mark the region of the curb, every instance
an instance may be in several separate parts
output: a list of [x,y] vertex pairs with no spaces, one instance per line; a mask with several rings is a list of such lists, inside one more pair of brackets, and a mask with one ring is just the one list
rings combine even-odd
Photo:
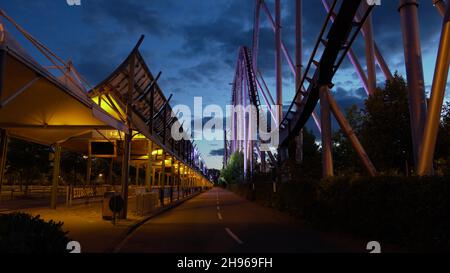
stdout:
[[172,209],[177,207],[187,201],[205,192],[199,192],[192,195],[179,200],[167,206],[160,208],[148,216],[134,224],[129,228],[127,230],[119,241],[119,243],[117,244],[111,249],[107,252],[118,253],[120,253],[119,252],[136,230],[150,220]]

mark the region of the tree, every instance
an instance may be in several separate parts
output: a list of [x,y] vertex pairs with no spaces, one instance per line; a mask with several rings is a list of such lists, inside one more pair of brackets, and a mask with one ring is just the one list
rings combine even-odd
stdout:
[[73,185],[77,185],[81,181],[85,181],[86,177],[86,159],[83,158],[83,156],[73,152],[67,151],[63,151],[61,158],[61,175],[63,179]]
[[50,169],[49,158],[49,149],[48,147],[18,139],[11,138],[8,145],[8,167],[7,172],[10,174],[16,174],[19,179],[19,184],[21,187],[25,183],[25,193],[27,192],[28,186],[34,181],[39,179],[48,180],[47,175]]
[[[376,92],[365,101],[365,108],[359,111],[357,107],[353,106],[347,113],[347,117],[355,132],[370,158],[378,170],[387,173],[405,173],[407,168],[414,165],[408,97],[406,82],[398,73],[395,72],[394,79],[386,81],[384,89],[377,88]],[[335,135],[335,155],[338,166],[337,170],[342,172],[345,170],[352,172],[361,172],[362,170],[360,162],[344,133],[340,130]]]
[[414,166],[410,116],[407,86],[405,80],[400,75],[396,73],[393,79],[386,81],[385,89],[379,89],[371,96],[366,100],[361,131],[362,144],[378,169],[385,171],[404,171],[407,165]]
[[[304,127],[303,134],[303,162],[299,165],[296,164],[293,158],[288,160],[289,168],[293,176],[293,181],[300,181],[303,177],[314,178],[321,178],[321,153],[319,149],[319,146],[316,142],[316,138],[312,131],[311,131]],[[290,150],[295,149],[292,146]]]
[[235,153],[231,155],[228,165],[223,169],[221,173],[221,177],[225,180],[227,184],[235,184],[240,183],[244,181],[244,156],[242,152],[235,152]]
[[[334,134],[333,139],[334,144],[333,149],[334,164],[336,172],[347,175],[347,174],[351,174],[364,172],[353,147],[342,130],[339,130]],[[346,116],[353,130],[358,134],[361,132],[363,121],[363,116],[361,111],[357,105],[352,105],[346,112]]]
[[444,107],[439,131],[438,136],[435,155],[435,165],[437,173],[438,174],[450,176],[450,103],[448,102]]

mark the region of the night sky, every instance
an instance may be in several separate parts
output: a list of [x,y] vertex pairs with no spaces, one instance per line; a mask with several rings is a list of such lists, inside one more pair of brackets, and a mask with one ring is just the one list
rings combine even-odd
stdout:
[[[230,101],[231,83],[233,79],[238,47],[242,45],[251,45],[254,4],[252,0],[81,0],[81,7],[69,7],[65,0],[3,0],[0,7],[30,33],[65,60],[71,59],[83,76],[94,86],[115,69],[131,51],[142,33],[147,36],[140,50],[153,73],[163,72],[160,85],[166,95],[174,94],[172,105],[181,104],[193,105],[193,96],[202,96],[204,104],[218,104],[223,106]],[[373,18],[375,38],[392,71],[404,75],[403,51],[397,0],[382,0],[382,6],[375,9]],[[431,87],[442,19],[430,0],[421,2],[419,17],[421,28],[422,47],[427,93]],[[366,95],[350,63],[346,60],[335,80],[335,96],[343,109],[355,103],[360,104]],[[304,0],[304,63],[308,58],[326,14],[320,0]],[[263,20],[259,61],[261,70],[273,93],[274,89],[274,36],[263,14]],[[294,0],[283,0],[283,39],[294,57]],[[198,142],[200,150],[206,158],[208,167],[221,168],[222,162],[223,142]],[[284,101],[288,105],[292,99],[294,80],[284,62]],[[359,37],[354,48],[360,58],[361,64],[365,66],[363,39]],[[7,24],[8,30],[35,56],[29,45]],[[378,79],[380,86],[385,80],[379,70]],[[266,1],[273,11],[273,1]]]

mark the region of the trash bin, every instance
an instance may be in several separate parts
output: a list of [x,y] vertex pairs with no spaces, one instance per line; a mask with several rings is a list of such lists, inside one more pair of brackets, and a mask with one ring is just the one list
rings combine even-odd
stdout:
[[111,199],[117,196],[121,196],[119,195],[121,194],[113,191],[108,191],[110,192],[105,192],[103,200],[102,211],[102,215],[104,220],[113,220],[114,214],[114,213],[111,209],[110,205]]

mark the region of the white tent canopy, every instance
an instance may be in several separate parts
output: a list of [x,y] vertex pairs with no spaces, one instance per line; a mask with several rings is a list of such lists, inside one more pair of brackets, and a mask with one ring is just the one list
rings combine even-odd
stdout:
[[4,29],[0,23],[0,64],[1,68],[0,83],[0,128],[6,129],[9,135],[47,145],[63,142],[72,137],[80,135],[92,130],[105,129],[127,130],[125,124],[109,115],[91,100],[89,96],[66,79],[59,79],[32,59]]

